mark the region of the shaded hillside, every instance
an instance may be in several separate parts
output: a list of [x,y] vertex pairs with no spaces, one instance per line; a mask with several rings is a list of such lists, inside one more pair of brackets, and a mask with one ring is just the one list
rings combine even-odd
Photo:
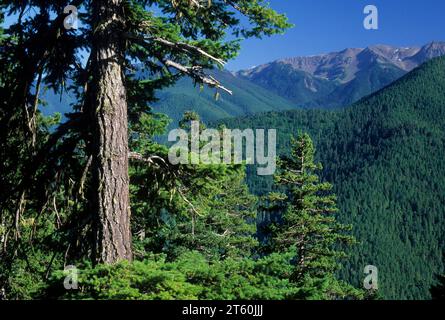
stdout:
[[224,86],[233,91],[233,96],[221,91],[219,97],[215,96],[216,90],[206,87],[202,89],[195,87],[192,81],[186,78],[181,79],[174,87],[166,89],[158,93],[159,101],[153,105],[153,111],[167,114],[174,120],[173,123],[177,123],[182,117],[185,111],[194,111],[200,114],[201,118],[205,121],[212,121],[229,117],[236,117],[246,115],[251,115],[258,112],[277,111],[295,109],[297,106],[289,101],[274,94],[261,87],[243,79],[238,78],[226,71],[215,71],[214,75]]

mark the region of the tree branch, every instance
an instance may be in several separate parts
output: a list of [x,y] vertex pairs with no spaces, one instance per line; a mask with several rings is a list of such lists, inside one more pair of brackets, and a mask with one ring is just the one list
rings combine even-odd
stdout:
[[187,67],[180,64],[176,62],[170,60],[166,60],[164,63],[167,67],[171,67],[177,70],[186,74],[202,83],[207,85],[213,87],[220,89],[226,92],[232,96],[233,92],[221,85],[221,83],[213,77],[204,73],[201,67],[193,66],[195,67]]

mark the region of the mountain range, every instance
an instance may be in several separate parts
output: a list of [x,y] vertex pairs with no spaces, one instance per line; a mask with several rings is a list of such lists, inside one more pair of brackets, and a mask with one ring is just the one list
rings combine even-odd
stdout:
[[[421,47],[404,48],[385,45],[378,45],[365,48],[351,48],[338,52],[308,57],[297,57],[279,60],[246,70],[231,72],[224,70],[211,70],[212,75],[233,92],[233,96],[222,92],[216,100],[216,90],[209,88],[200,89],[189,79],[183,78],[172,87],[163,89],[157,93],[159,100],[151,106],[154,112],[168,114],[173,120],[172,125],[177,124],[185,111],[196,111],[204,122],[209,122],[230,117],[238,117],[262,112],[291,110],[302,108],[316,108],[327,109],[344,107],[390,84],[421,64],[432,58],[445,55],[445,42],[433,42]],[[70,112],[71,97],[65,93],[61,98],[48,89],[45,98],[49,104],[41,110],[46,114],[57,112],[65,113]]]
[[377,45],[364,48],[351,48],[336,52],[307,57],[296,57],[279,60],[236,73],[237,76],[248,80],[276,94],[293,102],[296,106],[328,108],[346,106],[386,86],[428,60],[435,57],[445,55],[445,42],[433,42],[421,47],[397,47],[386,45]]
[[212,71],[212,75],[221,81],[223,85],[235,93],[231,96],[223,92],[217,101],[213,90],[208,88],[200,90],[189,79],[182,79],[173,87],[161,91],[158,95],[160,99],[153,107],[154,111],[167,114],[177,123],[185,111],[193,110],[200,114],[203,121],[213,121],[224,118],[248,115],[260,112],[289,110],[301,108],[317,108],[328,109],[346,106],[390,84],[418,66],[432,58],[445,55],[445,42],[432,42],[421,47],[398,47],[386,45],[378,45],[365,48],[349,48],[342,51],[308,57],[296,57],[279,60],[238,72],[220,71]]

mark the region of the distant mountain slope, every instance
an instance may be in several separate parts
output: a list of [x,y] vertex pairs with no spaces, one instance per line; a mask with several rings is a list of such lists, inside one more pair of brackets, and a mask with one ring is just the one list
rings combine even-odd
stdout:
[[160,101],[154,104],[153,111],[168,114],[176,122],[181,118],[185,111],[193,110],[200,114],[201,118],[205,121],[212,121],[223,118],[249,115],[260,112],[290,110],[298,107],[291,102],[249,81],[235,77],[234,75],[227,71],[212,71],[213,75],[224,85],[228,88],[233,91],[233,95],[222,92],[217,100],[215,96],[215,90],[205,87],[201,91],[199,87],[195,87],[190,79],[185,78],[179,81],[174,87],[163,90],[158,93]]
[[354,48],[332,53],[309,57],[300,57],[284,59],[250,69],[241,71],[236,74],[240,77],[247,79],[277,94],[290,100],[300,106],[329,108],[347,105],[386,86],[421,64],[432,58],[445,55],[445,42],[433,42],[422,47],[402,48],[385,45],[372,46],[364,49]]
[[[289,136],[301,130],[308,131],[316,141],[318,156],[325,166],[324,177],[334,184],[336,193],[339,199],[340,220],[353,225],[355,237],[360,241],[340,274],[360,287],[363,280],[363,268],[367,265],[375,265],[379,270],[379,286],[383,295],[391,299],[429,299],[429,288],[436,274],[444,273],[445,265],[443,254],[445,245],[445,57],[432,60],[416,69],[395,83],[341,111],[299,110],[280,113],[276,112],[223,121],[228,127],[241,128],[277,128],[279,135],[279,149],[282,154],[289,150]],[[261,179],[250,170],[249,183],[251,188],[259,193],[267,192],[270,186],[271,179]]]
[[337,87],[335,83],[327,79],[315,76],[307,72],[293,68],[289,65],[280,61],[277,61],[265,66],[260,71],[252,73],[238,73],[239,77],[250,80],[252,82],[275,94],[287,99],[299,106],[303,106],[308,104],[312,101],[320,99],[330,94]]

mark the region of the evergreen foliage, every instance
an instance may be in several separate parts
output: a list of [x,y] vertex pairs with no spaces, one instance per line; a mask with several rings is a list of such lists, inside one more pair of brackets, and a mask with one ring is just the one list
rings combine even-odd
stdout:
[[[4,66],[1,73],[0,144],[0,187],[0,288],[6,299],[58,298],[89,299],[318,299],[360,297],[359,290],[327,295],[338,290],[338,283],[330,273],[324,280],[307,275],[310,287],[292,282],[293,256],[287,252],[274,252],[264,255],[256,234],[257,199],[249,191],[245,183],[245,167],[216,165],[172,165],[167,161],[168,147],[157,142],[156,136],[162,135],[171,122],[166,116],[152,112],[151,105],[156,99],[156,92],[173,84],[187,74],[194,83],[216,88],[218,97],[225,89],[219,81],[204,72],[235,56],[239,48],[238,37],[262,37],[282,32],[290,26],[285,16],[277,13],[264,1],[163,1],[23,1],[19,2],[6,0],[0,2],[1,14],[17,15],[17,19],[1,34],[1,56]],[[60,116],[44,117],[39,110],[46,104],[44,92],[50,90],[72,98],[72,111],[60,125]],[[66,30],[63,25],[66,15],[61,13],[68,4],[79,7],[79,30]],[[64,268],[73,265],[79,270],[79,290],[67,290],[63,286],[67,276]],[[194,113],[186,113],[179,126],[187,127],[189,121],[197,119]],[[230,33],[236,40],[225,41]],[[81,55],[90,55],[85,64]],[[240,15],[244,15],[245,23],[241,24]]]
[[311,138],[306,134],[302,134],[295,139],[291,139],[291,155],[280,160],[278,171],[274,178],[276,186],[284,192],[271,192],[268,197],[268,210],[272,210],[279,216],[279,220],[270,226],[270,235],[268,235],[269,249],[273,252],[291,252],[293,256],[293,269],[290,277],[290,281],[301,287],[307,288],[328,281],[331,285],[318,287],[318,295],[334,295],[332,288],[333,276],[339,267],[339,261],[346,256],[345,252],[337,247],[354,243],[354,239],[346,233],[350,228],[336,222],[336,196],[331,193],[332,185],[325,182],[321,182],[316,172],[322,170],[322,165],[315,162],[315,150]]

